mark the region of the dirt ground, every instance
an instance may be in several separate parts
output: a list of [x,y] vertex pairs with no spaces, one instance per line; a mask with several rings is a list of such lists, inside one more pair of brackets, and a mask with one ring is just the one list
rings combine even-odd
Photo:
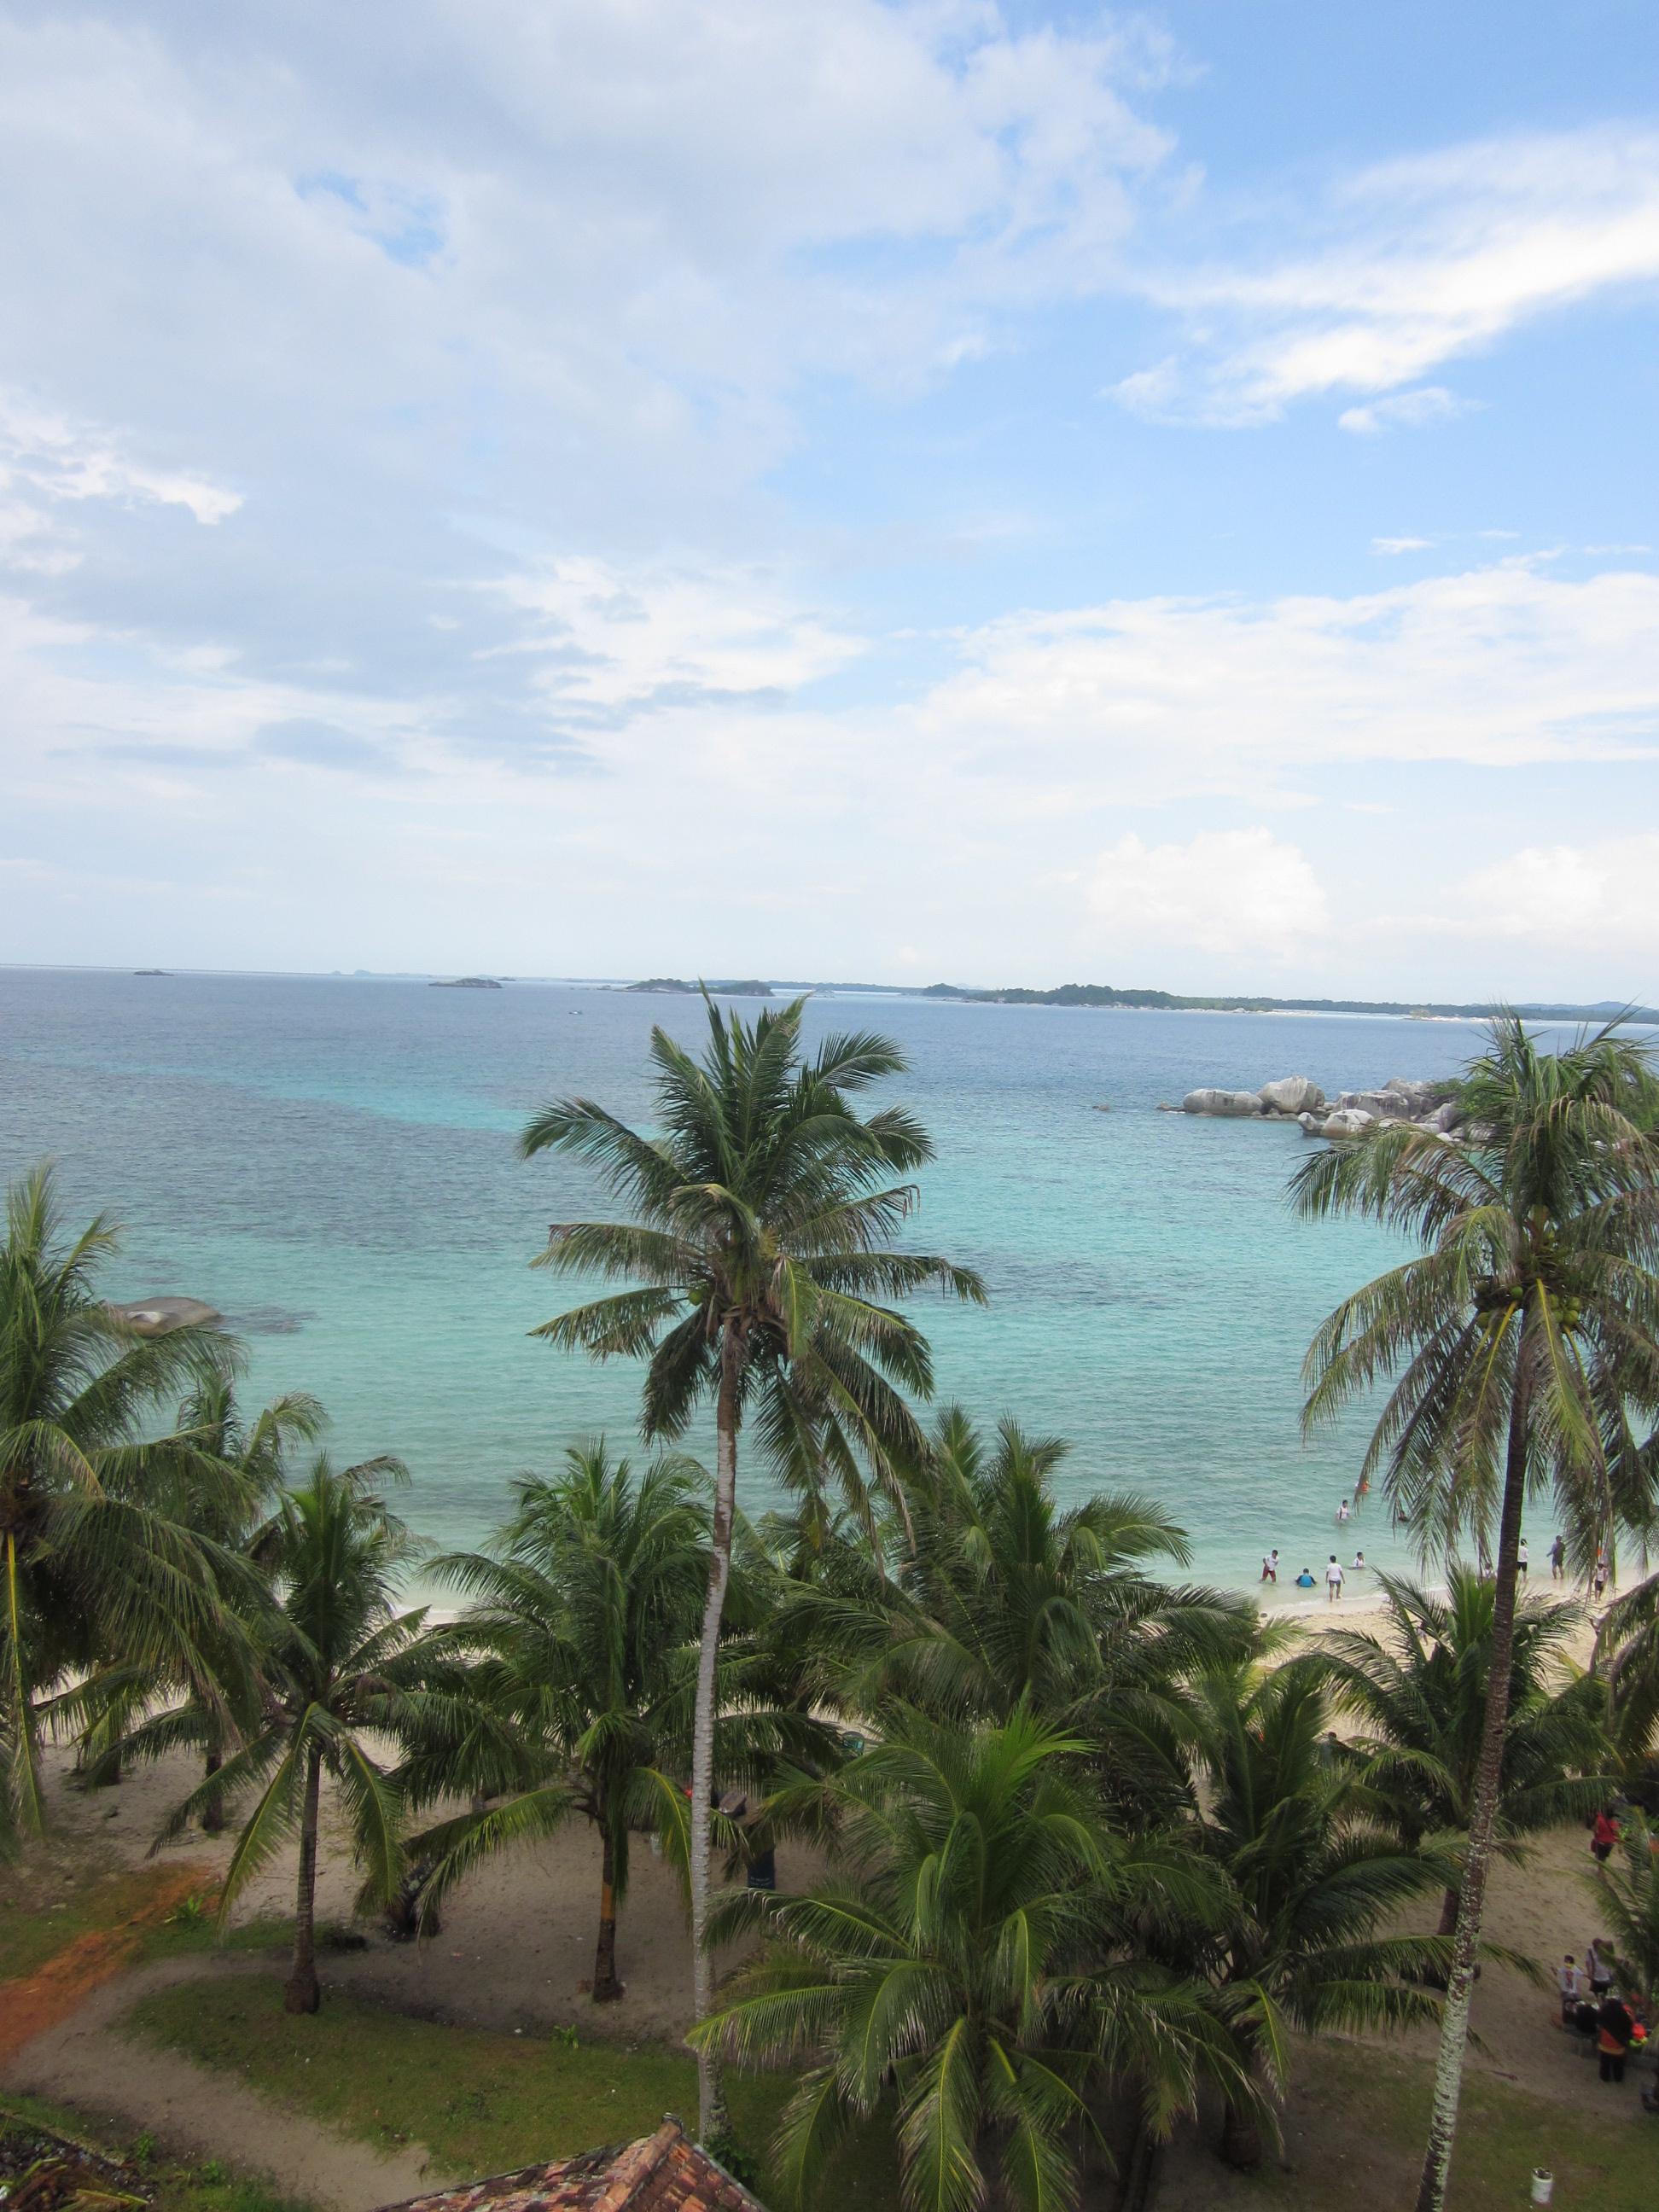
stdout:
[[[676,1876],[641,1839],[631,1855],[630,1884],[619,1916],[618,1952],[626,1997],[615,2007],[593,2008],[584,1987],[592,1971],[600,1888],[599,1844],[587,1824],[577,1820],[550,1840],[484,1863],[446,1905],[441,1934],[418,1942],[394,1943],[350,1910],[360,1880],[346,1833],[325,1785],[318,1888],[319,1925],[332,1922],[368,1937],[366,1950],[323,1953],[319,1967],[325,1981],[350,1985],[398,2008],[472,2026],[529,2032],[580,2019],[586,2036],[609,2033],[630,2041],[678,2039],[693,2019],[691,1966],[685,1907]],[[185,1888],[211,1889],[229,1856],[234,1838],[190,1833],[149,1858],[159,1826],[197,1779],[191,1760],[181,1756],[132,1772],[116,1787],[88,1792],[73,1783],[68,1755],[53,1756],[48,1783],[49,1814],[64,1854],[94,1850],[124,1865],[160,1868]],[[295,1852],[287,1850],[252,1881],[235,1911],[236,1923],[293,1913]],[[786,1850],[780,1854],[781,1881],[805,1880],[817,1863]]]

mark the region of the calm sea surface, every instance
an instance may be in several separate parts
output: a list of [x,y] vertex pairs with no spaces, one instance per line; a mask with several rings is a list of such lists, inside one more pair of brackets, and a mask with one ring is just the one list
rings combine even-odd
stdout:
[[[635,1437],[638,1370],[556,1355],[526,1334],[576,1293],[530,1266],[550,1220],[601,1213],[605,1202],[586,1174],[555,1159],[520,1162],[514,1139],[529,1112],[550,1096],[584,1092],[631,1119],[649,1120],[645,1046],[653,1022],[695,1045],[702,1020],[698,1005],[567,986],[459,992],[398,981],[11,971],[0,971],[0,1170],[53,1157],[75,1215],[106,1206],[128,1227],[111,1295],[191,1294],[216,1304],[247,1340],[250,1403],[287,1387],[311,1389],[330,1407],[337,1455],[400,1454],[414,1471],[409,1517],[444,1546],[482,1538],[516,1472],[550,1466],[563,1443],[604,1428],[624,1447]],[[1341,1295],[1397,1256],[1388,1237],[1356,1225],[1300,1226],[1285,1205],[1285,1180],[1308,1149],[1299,1130],[1158,1114],[1198,1083],[1249,1086],[1297,1072],[1334,1090],[1448,1072],[1478,1047],[1474,1027],[1370,1018],[1108,1012],[821,996],[807,1008],[807,1032],[872,1024],[901,1041],[911,1070],[896,1088],[933,1132],[939,1159],[925,1176],[914,1241],[980,1268],[993,1292],[988,1311],[920,1304],[935,1351],[939,1395],[1073,1438],[1066,1488],[1137,1485],[1166,1504],[1190,1531],[1197,1570],[1230,1584],[1254,1581],[1262,1549],[1277,1543],[1291,1575],[1339,1542],[1332,1516],[1358,1466],[1364,1421],[1303,1444],[1298,1367],[1311,1330]],[[1390,1559],[1385,1508],[1368,1503],[1340,1542]],[[764,1475],[750,1462],[747,1502],[765,1503]]]

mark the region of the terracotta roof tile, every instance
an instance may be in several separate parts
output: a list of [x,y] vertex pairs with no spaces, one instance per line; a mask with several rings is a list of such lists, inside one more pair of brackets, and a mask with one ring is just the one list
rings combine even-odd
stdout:
[[384,2212],[766,2212],[761,2203],[687,2137],[678,2119],[670,2114],[653,2134],[625,2144],[591,2151],[570,2159],[526,2168],[410,2200]]

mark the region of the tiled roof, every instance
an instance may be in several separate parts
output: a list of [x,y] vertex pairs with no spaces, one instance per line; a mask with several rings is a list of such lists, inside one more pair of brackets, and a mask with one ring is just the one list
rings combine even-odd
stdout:
[[385,2212],[765,2212],[765,2207],[687,2136],[679,2121],[671,2114],[653,2135],[549,2164],[532,2166],[410,2200]]

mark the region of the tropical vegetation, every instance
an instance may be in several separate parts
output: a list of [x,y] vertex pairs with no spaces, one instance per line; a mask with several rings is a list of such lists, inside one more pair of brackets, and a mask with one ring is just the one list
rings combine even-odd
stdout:
[[[700,1059],[653,1031],[652,1121],[641,1131],[580,1097],[546,1107],[522,1140],[598,1177],[617,1217],[556,1224],[540,1264],[580,1279],[584,1300],[538,1333],[562,1351],[640,1361],[645,1458],[591,1437],[518,1483],[484,1547],[432,1558],[392,1504],[400,1462],[315,1457],[322,1411],[300,1394],[243,1413],[239,1346],[217,1327],[140,1331],[99,1294],[115,1234],[104,1218],[73,1236],[45,1170],[11,1192],[0,1267],[0,1838],[39,1833],[45,1746],[72,1746],[88,1786],[141,1760],[189,1760],[164,1836],[228,1820],[220,1925],[281,1862],[295,1900],[283,2049],[317,2032],[319,1852],[337,1823],[359,1869],[358,1901],[428,1930],[485,1860],[581,1821],[595,1837],[592,1999],[627,2016],[628,1893],[648,1844],[685,1887],[702,2133],[725,2142],[724,2067],[738,2113],[769,2115],[773,2185],[793,2207],[826,2200],[874,2142],[912,2212],[1003,2204],[1068,2212],[1096,2167],[1212,2108],[1226,2159],[1257,2165],[1308,2036],[1442,2027],[1421,2204],[1443,2194],[1489,1863],[1623,1786],[1644,1793],[1659,1713],[1659,1577],[1611,1607],[1588,1675],[1565,1664],[1577,1607],[1516,1587],[1522,1508],[1550,1500],[1577,1564],[1650,1538],[1659,1393],[1659,1121],[1645,1058],[1614,1029],[1550,1055],[1508,1022],[1461,1084],[1450,1133],[1392,1127],[1313,1152],[1295,1188],[1309,1218],[1356,1212],[1415,1237],[1418,1252],[1342,1303],[1307,1359],[1309,1426],[1383,1390],[1366,1465],[1419,1544],[1424,1577],[1381,1577],[1382,1624],[1306,1647],[1248,1601],[1193,1581],[1183,1530],[1146,1495],[1091,1486],[1062,1438],[951,1406],[927,1418],[933,1370],[911,1294],[982,1299],[974,1271],[906,1243],[928,1135],[878,1091],[903,1065],[884,1039],[858,1034],[807,1046],[800,1003],[742,1018],[710,1008]],[[1639,1813],[1595,1888],[1624,1976],[1650,1996],[1659,1978],[1659,1881]],[[737,1492],[739,1441],[752,1440],[774,1510],[750,1516]],[[457,1601],[453,1619],[408,1603],[416,1571]],[[714,1474],[684,1449],[712,1413]],[[714,1947],[744,1946],[717,1990]],[[799,1879],[769,1888],[779,1841]]]
[[1462,1120],[1450,1133],[1393,1123],[1314,1153],[1295,1177],[1295,1201],[1309,1220],[1356,1214],[1413,1238],[1420,1252],[1345,1299],[1316,1332],[1307,1358],[1310,1429],[1385,1384],[1388,1394],[1361,1471],[1365,1480],[1381,1474],[1390,1505],[1427,1553],[1491,1543],[1495,1595],[1480,1750],[1471,1802],[1434,2104],[1418,2202],[1419,2212],[1442,2212],[1453,2145],[1511,1691],[1519,1547],[1528,1501],[1548,1496],[1577,1562],[1614,1557],[1621,1529],[1647,1530],[1653,1513],[1648,1432],[1659,1405],[1659,1152],[1649,1053],[1610,1024],[1550,1054],[1516,1016],[1493,1021],[1488,1050],[1468,1064],[1457,1093]]
[[[561,1314],[538,1331],[550,1344],[604,1358],[644,1358],[641,1428],[647,1438],[679,1439],[702,1402],[714,1406],[716,1457],[708,1576],[698,1661],[690,1799],[690,1889],[697,2013],[707,2014],[712,1993],[707,1934],[711,1809],[715,1794],[715,1669],[734,1536],[738,1431],[752,1418],[774,1469],[813,1501],[833,1482],[860,1509],[921,1451],[921,1432],[902,1391],[928,1396],[933,1376],[926,1337],[893,1303],[929,1286],[965,1300],[983,1301],[983,1285],[972,1269],[893,1244],[918,1195],[906,1177],[932,1157],[932,1139],[904,1108],[886,1104],[860,1117],[854,1100],[904,1066],[896,1046],[868,1032],[831,1035],[809,1056],[802,1047],[803,1000],[748,1022],[707,1000],[708,1045],[699,1061],[658,1027],[651,1035],[655,1134],[639,1133],[598,1103],[578,1097],[547,1104],[525,1128],[522,1152],[564,1152],[592,1169],[629,1218],[555,1224],[539,1263],[555,1271],[632,1285]],[[705,2136],[720,2131],[719,2083],[705,2044],[700,2060],[700,2115]]]

